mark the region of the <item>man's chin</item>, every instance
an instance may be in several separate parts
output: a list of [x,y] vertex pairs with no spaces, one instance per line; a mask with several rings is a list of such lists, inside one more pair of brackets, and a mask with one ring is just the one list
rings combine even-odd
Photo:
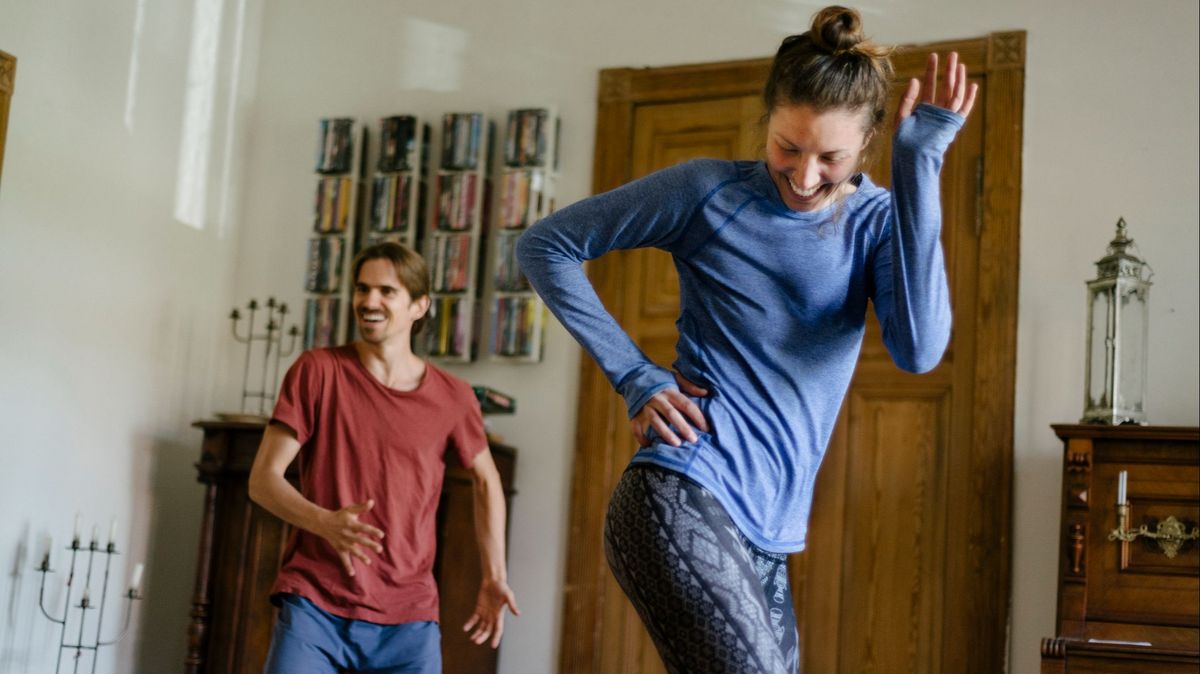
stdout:
[[376,334],[371,329],[365,329],[360,323],[358,326],[358,338],[362,341],[371,344],[378,344],[384,342],[384,337],[382,333]]

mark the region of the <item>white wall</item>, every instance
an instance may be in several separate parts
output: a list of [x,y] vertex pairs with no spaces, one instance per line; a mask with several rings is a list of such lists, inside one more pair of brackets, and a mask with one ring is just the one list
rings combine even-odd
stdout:
[[[76,512],[82,513],[85,540],[96,523],[105,544],[111,518],[120,520],[109,597],[125,590],[133,563],[146,561],[145,600],[138,606],[132,631],[118,646],[101,651],[98,672],[162,672],[179,670],[183,656],[202,494],[191,465],[197,458],[201,435],[188,424],[213,410],[232,289],[237,204],[238,157],[225,155],[225,141],[245,113],[232,105],[235,5],[193,21],[193,2],[175,0],[99,3],[62,0],[0,0],[0,47],[18,58],[0,195],[0,447],[0,672],[53,672],[59,633],[37,610],[39,574],[33,572],[51,535],[56,547],[67,546]],[[57,549],[47,597],[54,615],[61,616],[66,553]],[[106,640],[116,634],[123,606],[110,600],[104,620]],[[194,42],[192,29],[209,25],[217,43]],[[99,599],[99,566],[91,584],[92,601]],[[85,654],[81,667],[91,672],[92,658]],[[93,610],[87,624],[90,635],[97,615]],[[180,164],[186,147],[194,161]],[[80,565],[74,601],[85,569]]]
[[[497,117],[509,107],[555,103],[563,115],[561,204],[589,193],[597,72],[602,67],[676,64],[770,55],[783,35],[801,30],[818,4],[791,0],[612,2],[410,0],[264,2],[258,68],[248,47],[237,85],[255,94],[252,121],[228,166],[236,179],[209,183],[245,188],[244,204],[227,189],[225,228],[214,214],[201,231],[176,222],[174,201],[194,3],[130,0],[96,9],[83,0],[0,0],[0,47],[21,58],[0,199],[0,421],[7,430],[0,506],[23,515],[0,522],[0,560],[20,573],[0,575],[0,671],[39,671],[49,632],[34,620],[30,565],[40,535],[65,535],[78,508],[92,521],[119,515],[133,550],[122,562],[147,556],[157,604],[147,601],[139,645],[123,644],[116,670],[171,671],[181,657],[199,501],[191,470],[199,438],[186,422],[229,404],[238,367],[228,362],[224,315],[235,300],[273,295],[300,307],[316,118],[341,113],[368,119],[399,112],[426,114],[475,109]],[[1037,672],[1038,640],[1053,631],[1060,447],[1047,424],[1077,419],[1081,408],[1084,289],[1120,214],[1157,272],[1151,303],[1150,415],[1155,424],[1197,424],[1198,361],[1198,118],[1197,15],[1192,0],[1014,2],[878,0],[862,7],[869,32],[886,41],[917,42],[1028,30],[1019,334],[1011,672]],[[555,671],[579,353],[561,328],[550,330],[545,363],[532,367],[476,365],[455,372],[517,395],[521,414],[496,420],[496,429],[520,448],[510,574],[525,615],[510,622],[500,668],[511,674]],[[144,11],[133,131],[124,123],[138,6]],[[224,0],[222,47],[234,41],[238,0]],[[250,0],[247,45],[257,42],[256,2]],[[243,130],[221,122],[213,138],[219,151],[226,133]],[[234,86],[228,67],[221,71],[222,92]],[[61,184],[72,191],[66,199],[51,192]]]

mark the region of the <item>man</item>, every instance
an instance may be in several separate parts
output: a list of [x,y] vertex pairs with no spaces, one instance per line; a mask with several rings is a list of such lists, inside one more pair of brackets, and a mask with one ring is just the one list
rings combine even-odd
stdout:
[[[507,581],[504,548],[505,507],[499,475],[486,444],[479,407],[469,386],[411,353],[411,336],[419,331],[430,304],[428,272],[422,257],[400,244],[384,243],[365,248],[353,261],[354,309],[360,339],[347,346],[305,351],[288,372],[250,475],[250,498],[294,527],[271,597],[280,609],[265,670],[268,674],[349,671],[434,673],[441,670],[437,588],[431,572],[436,548],[435,519],[444,473],[446,452],[453,451],[474,476],[475,521],[484,575],[473,614],[464,627],[475,643],[497,647],[503,632],[503,608],[519,613]],[[284,478],[286,467],[300,456],[300,490]]]

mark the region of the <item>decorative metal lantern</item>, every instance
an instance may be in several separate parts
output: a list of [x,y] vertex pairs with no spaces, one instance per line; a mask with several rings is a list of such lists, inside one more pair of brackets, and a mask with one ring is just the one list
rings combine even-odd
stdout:
[[1146,384],[1148,341],[1148,294],[1152,273],[1145,275],[1150,266],[1127,250],[1135,243],[1126,236],[1126,223],[1122,217],[1117,223],[1116,237],[1109,244],[1106,256],[1097,262],[1098,276],[1087,283],[1089,301],[1085,385],[1085,410],[1081,423],[1122,424],[1145,424],[1144,400]]

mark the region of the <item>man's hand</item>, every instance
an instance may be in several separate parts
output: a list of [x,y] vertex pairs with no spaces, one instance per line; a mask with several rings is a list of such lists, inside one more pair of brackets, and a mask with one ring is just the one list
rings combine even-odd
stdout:
[[514,615],[520,615],[512,592],[505,581],[485,581],[481,583],[474,613],[463,627],[464,632],[474,631],[469,637],[474,644],[481,645],[490,639],[490,645],[493,649],[498,647],[503,631],[504,609],[506,605]]
[[319,528],[315,532],[330,543],[337,553],[346,572],[352,578],[355,574],[352,558],[356,558],[369,566],[372,562],[363,549],[368,548],[380,555],[384,550],[379,541],[385,536],[382,530],[358,520],[359,515],[372,509],[374,504],[374,499],[369,499],[365,502],[348,506],[336,511],[327,511],[319,520]]
[[649,446],[650,442],[645,433],[652,428],[662,440],[674,446],[679,446],[681,442],[677,434],[671,429],[672,425],[689,442],[696,442],[698,437],[693,429],[693,425],[704,433],[709,430],[701,409],[686,396],[704,397],[708,394],[707,390],[687,380],[676,372],[675,377],[679,390],[671,389],[664,389],[653,395],[634,416],[630,421],[633,435],[641,447]]

